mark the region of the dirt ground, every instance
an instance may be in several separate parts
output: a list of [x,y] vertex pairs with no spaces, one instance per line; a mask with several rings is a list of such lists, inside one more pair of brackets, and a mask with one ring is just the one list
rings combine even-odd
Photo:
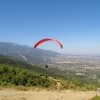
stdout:
[[32,90],[24,91],[13,89],[1,89],[0,92],[0,100],[87,100],[91,98],[96,95],[96,91],[86,91],[88,92],[78,91],[67,90],[61,91],[54,91],[40,90],[39,91],[35,90],[34,91]]

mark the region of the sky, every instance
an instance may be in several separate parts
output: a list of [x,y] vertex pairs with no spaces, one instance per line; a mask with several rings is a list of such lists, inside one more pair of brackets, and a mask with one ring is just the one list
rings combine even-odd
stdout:
[[100,0],[0,0],[0,41],[13,42],[18,44],[31,46],[33,47],[35,43],[41,39],[46,38],[54,38],[60,41],[63,45],[63,49],[61,49],[59,45],[56,42],[52,41],[48,41],[43,43],[37,47],[41,49],[50,50],[66,54],[100,54]]

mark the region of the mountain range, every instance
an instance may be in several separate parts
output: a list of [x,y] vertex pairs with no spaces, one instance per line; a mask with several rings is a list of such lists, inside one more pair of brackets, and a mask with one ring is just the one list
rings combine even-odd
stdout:
[[58,55],[62,55],[60,53],[48,50],[38,49],[39,48],[33,49],[35,48],[25,45],[20,45],[15,43],[9,42],[4,42],[0,41],[0,54],[10,56],[14,58],[22,60],[26,62],[33,63],[31,64],[36,64],[45,65],[43,64],[47,63],[51,61],[50,58],[51,57],[56,57]]

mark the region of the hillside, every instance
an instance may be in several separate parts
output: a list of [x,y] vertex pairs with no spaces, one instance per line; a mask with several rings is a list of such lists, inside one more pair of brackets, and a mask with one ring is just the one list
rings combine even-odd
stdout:
[[[30,83],[27,83],[32,81],[28,81],[34,78],[36,78],[37,85],[36,86],[40,85],[39,86],[43,87],[43,84],[48,84],[47,87],[52,87],[54,89],[67,89],[84,90],[95,90],[97,86],[97,85],[92,84],[91,82],[93,82],[93,81],[89,79],[87,81],[87,77],[86,80],[84,76],[74,76],[74,75],[71,71],[70,74],[67,74],[63,72],[65,71],[60,71],[54,68],[44,68],[36,65],[32,65],[15,59],[7,56],[2,56],[1,54],[0,59],[0,74],[1,78],[0,79],[1,85],[14,85],[16,86],[21,85],[26,86],[30,85],[28,86],[34,86],[32,85],[33,83],[33,79],[31,85]],[[21,80],[21,82],[19,81],[17,80]],[[85,83],[87,82],[87,84],[83,84]],[[22,82],[25,81],[25,83]],[[17,83],[15,82],[18,81]],[[43,81],[44,80],[46,81]],[[21,83],[18,83],[19,82]],[[41,85],[42,83],[42,86]]]
[[37,64],[41,65],[45,65],[43,64],[47,63],[51,61],[48,57],[54,57],[58,55],[59,55],[61,54],[53,51],[48,50],[36,49],[38,48],[35,49],[32,47],[25,45],[20,45],[15,43],[7,42],[1,42],[0,40],[0,54],[10,56],[14,58],[15,58],[28,62]]
[[39,74],[43,74],[54,77],[59,77],[63,78],[63,72],[60,71],[56,69],[49,69],[51,68],[47,69],[44,67],[44,68],[40,66],[33,64],[35,65],[31,64],[30,64],[20,60],[18,60],[8,56],[0,55],[0,64],[4,64],[15,67],[21,68],[25,68],[29,70],[33,71]]
[[19,85],[26,86],[34,86],[47,87],[51,86],[53,82],[53,80],[49,80],[45,75],[42,77],[39,75],[33,72],[29,71],[28,70],[15,67],[15,69],[13,66],[9,66],[8,64],[8,66],[4,64],[5,65],[1,65],[0,63],[0,85],[5,86],[7,85],[12,86],[12,85],[19,86]]
[[[40,67],[35,65],[31,65],[27,63],[14,59],[10,57],[4,56],[1,55],[0,58],[0,85],[3,86],[21,86],[19,85],[26,86],[32,86],[44,88],[58,89],[59,87],[59,89],[62,88],[68,88],[68,86],[67,81],[65,81],[57,77],[58,75],[51,70],[51,71],[45,68]],[[59,79],[59,83],[58,81]]]

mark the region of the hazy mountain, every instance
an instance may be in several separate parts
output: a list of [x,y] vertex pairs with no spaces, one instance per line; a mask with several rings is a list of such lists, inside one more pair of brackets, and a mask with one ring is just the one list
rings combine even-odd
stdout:
[[32,63],[40,64],[44,64],[50,61],[49,57],[50,59],[50,57],[54,57],[58,55],[59,55],[61,54],[53,51],[48,50],[38,49],[37,48],[35,49],[32,47],[25,45],[20,45],[15,43],[9,42],[4,42],[0,41],[0,54],[9,56],[22,60]]

